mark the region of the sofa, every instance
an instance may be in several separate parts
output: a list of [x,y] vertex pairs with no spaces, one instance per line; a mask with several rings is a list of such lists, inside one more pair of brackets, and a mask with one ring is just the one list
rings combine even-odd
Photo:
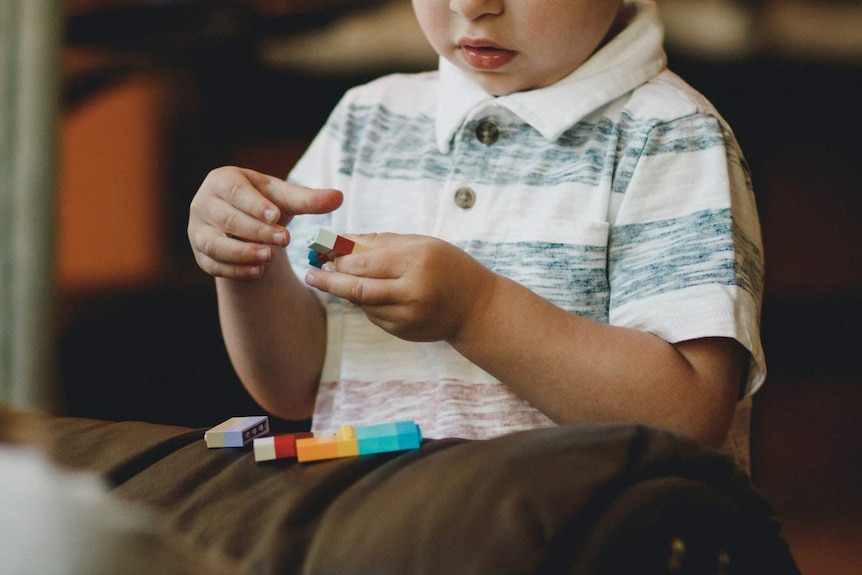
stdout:
[[206,429],[132,421],[116,422],[76,417],[40,417],[40,435],[56,466],[100,476],[109,487],[111,496],[157,515],[161,543],[181,550],[187,560],[177,573],[310,574],[462,574],[566,573],[583,575],[734,574],[778,575],[799,574],[772,508],[732,460],[689,439],[646,426],[623,423],[564,426],[516,433],[490,440],[426,439],[418,450],[301,463],[287,459],[256,463],[252,447],[211,449],[203,442]]

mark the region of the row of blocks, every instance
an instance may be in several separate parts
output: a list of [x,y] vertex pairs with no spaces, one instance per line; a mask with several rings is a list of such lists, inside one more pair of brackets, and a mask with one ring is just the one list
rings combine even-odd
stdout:
[[254,439],[254,452],[256,461],[264,461],[296,457],[299,462],[305,462],[419,449],[422,437],[417,424],[410,421],[361,426],[344,425],[340,429],[322,432],[289,434]]
[[322,432],[307,432],[264,437],[269,434],[269,422],[266,416],[233,417],[209,430],[203,435],[208,448],[231,447],[243,447],[252,441],[256,462],[292,458],[303,462],[418,449],[422,439],[418,425],[413,420],[362,426],[343,425],[340,429]]
[[325,229],[321,228],[314,233],[309,241],[309,245],[310,251],[308,255],[309,263],[313,266],[319,268],[325,263],[333,260],[337,257],[368,250],[368,248],[345,237],[334,233]]

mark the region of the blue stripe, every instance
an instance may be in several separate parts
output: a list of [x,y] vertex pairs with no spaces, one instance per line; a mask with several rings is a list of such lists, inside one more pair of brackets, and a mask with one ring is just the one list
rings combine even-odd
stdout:
[[[369,178],[412,181],[416,179],[442,181],[452,174],[469,174],[474,183],[488,185],[522,185],[540,187],[552,187],[567,183],[580,183],[594,186],[614,171],[614,192],[624,193],[641,157],[670,153],[678,154],[718,147],[733,149],[732,134],[727,134],[716,117],[702,115],[692,116],[667,124],[654,119],[635,119],[623,112],[617,124],[606,118],[576,124],[555,141],[548,141],[532,127],[515,119],[497,117],[501,145],[485,146],[474,136],[476,126],[487,118],[478,118],[468,123],[454,144],[453,154],[440,154],[435,143],[433,118],[426,115],[411,116],[395,113],[383,106],[354,105],[336,110],[327,127],[330,136],[342,142],[342,156],[339,171],[348,176],[358,174]],[[613,157],[618,158],[618,164],[613,166]],[[739,158],[734,152],[730,157]]]
[[617,193],[625,193],[633,176],[634,172],[642,158],[667,154],[682,154],[702,151],[715,148],[724,148],[726,156],[730,162],[738,162],[748,178],[748,168],[744,163],[738,153],[734,136],[728,131],[716,117],[702,114],[692,115],[666,123],[656,119],[636,119],[624,111],[620,116],[620,122],[617,128],[619,135],[616,149],[618,160],[614,176],[613,191]]
[[473,256],[486,267],[523,285],[566,311],[606,323],[608,316],[609,287],[605,269],[607,252],[605,247],[548,242],[519,242],[500,244],[476,240],[456,245]]
[[747,238],[733,220],[730,209],[701,211],[684,217],[643,224],[620,225],[613,229],[610,240],[609,275],[614,294],[610,303],[612,309],[631,301],[689,287],[711,284],[734,285],[750,293],[759,301],[763,291],[761,253],[756,243]]
[[541,187],[573,182],[595,185],[603,175],[609,175],[613,166],[606,163],[613,143],[615,128],[611,121],[603,119],[596,123],[580,123],[566,132],[556,141],[550,142],[534,129],[521,121],[497,118],[502,145],[484,146],[474,135],[476,127],[484,118],[473,120],[466,125],[451,154],[441,154],[436,147],[433,118],[424,115],[410,116],[394,113],[382,106],[355,106],[335,114],[328,126],[331,137],[336,138],[343,132],[340,172],[348,176],[359,174],[365,177],[379,179],[443,181],[452,174],[469,174],[472,182],[487,185],[524,185]]
[[[552,242],[528,242],[496,243],[477,240],[455,243],[458,247],[471,255],[487,268],[518,282],[568,312],[606,323],[609,310],[631,301],[699,285],[717,284],[738,286],[759,301],[763,291],[763,269],[760,249],[733,221],[730,209],[702,211],[685,217],[644,224],[621,225],[611,230],[610,247]],[[346,306],[343,311],[361,313],[358,308]],[[610,285],[614,290],[611,298]]]
[[[521,242],[500,244],[475,240],[464,243],[455,243],[457,247],[467,252],[487,268],[519,283],[568,312],[604,323],[608,321],[609,288],[605,269],[606,251],[605,247],[545,242]],[[360,308],[331,297],[330,302],[346,313],[361,313]]]

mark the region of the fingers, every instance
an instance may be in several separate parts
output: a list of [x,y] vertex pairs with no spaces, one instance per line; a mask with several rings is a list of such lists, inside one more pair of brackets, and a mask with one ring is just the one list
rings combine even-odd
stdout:
[[[190,204],[189,235],[194,247],[199,247],[209,241],[208,237],[196,237],[204,228],[212,228],[218,233],[247,241],[278,245],[286,245],[288,237],[286,231],[278,222],[280,215],[279,209],[261,193],[249,179],[251,171],[228,167],[210,171]],[[265,176],[260,174],[255,179],[261,182]],[[208,253],[213,258],[215,253]]]
[[322,269],[310,269],[306,276],[306,281],[309,285],[362,306],[382,306],[405,301],[405,265],[404,260],[396,257],[386,248],[377,247],[372,251],[356,253],[340,256],[325,264]]
[[245,241],[285,247],[290,239],[287,230],[276,223],[268,223],[248,214],[235,206],[221,199],[214,199],[198,214],[201,221],[222,235]]
[[194,255],[199,266],[204,271],[213,276],[239,279],[260,277],[263,273],[266,265],[274,258],[273,249],[269,246],[249,243],[222,235],[211,234],[210,240],[204,242],[202,248],[194,250]]
[[325,213],[339,207],[344,197],[337,190],[315,190],[294,185],[274,177],[251,170],[233,167],[222,167],[209,173],[191,203],[190,208],[188,235],[199,266],[210,275],[229,277],[256,277],[262,274],[264,267],[272,258],[274,248],[287,246],[290,239],[285,226],[295,214]]
[[244,168],[224,167],[210,172],[192,202],[192,215],[225,233],[242,240],[285,246],[288,239],[284,227],[294,215],[329,212],[341,206],[343,195],[335,190],[316,190],[294,185],[274,177]]
[[261,264],[257,265],[240,265],[230,264],[216,260],[202,254],[196,254],[198,265],[206,272],[214,277],[242,280],[245,279],[255,279],[261,277],[265,270],[265,265]]
[[373,234],[351,235],[345,236],[363,247],[363,251],[355,251],[351,254],[340,256],[326,263],[321,270],[310,269],[305,281],[314,287],[363,306],[374,306],[387,305],[398,301],[403,302],[412,299],[401,292],[409,292],[407,285],[410,280],[407,273],[411,266],[415,265],[416,246],[420,245],[421,239],[417,236],[383,233]]
[[278,222],[285,226],[294,215],[327,213],[339,208],[343,200],[343,195],[340,191],[331,189],[313,189],[295,185],[278,178],[250,170],[242,169],[243,174],[257,191],[269,202],[265,202],[256,208],[260,218],[268,222]]
[[323,270],[313,269],[308,271],[305,280],[307,284],[318,289],[347,300],[361,306],[378,306],[387,305],[397,301],[393,289],[397,283],[397,279],[361,277],[335,271],[331,262]]

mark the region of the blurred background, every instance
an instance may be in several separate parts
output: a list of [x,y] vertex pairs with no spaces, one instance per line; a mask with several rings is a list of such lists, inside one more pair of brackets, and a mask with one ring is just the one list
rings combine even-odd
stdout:
[[[212,280],[197,269],[185,235],[189,201],[210,169],[232,163],[284,177],[347,88],[388,72],[434,69],[437,61],[418,29],[407,0],[67,0],[51,14],[25,13],[40,1],[5,0],[0,11],[0,65],[0,103],[8,110],[27,68],[10,69],[15,51],[8,41],[17,22],[49,20],[40,30],[55,37],[56,61],[45,55],[50,74],[37,83],[34,98],[44,97],[48,108],[35,116],[56,145],[35,173],[40,189],[56,191],[41,209],[43,224],[28,232],[49,240],[25,242],[9,231],[19,225],[14,196],[1,189],[0,242],[6,242],[0,286],[0,366],[14,364],[17,323],[42,317],[35,339],[43,358],[32,381],[0,382],[1,399],[77,416],[209,427],[231,416],[261,412],[236,380],[219,335]],[[762,219],[767,262],[767,291],[763,314],[763,335],[769,367],[769,381],[755,399],[752,476],[785,522],[785,532],[804,575],[862,573],[862,350],[862,259],[859,248],[862,207],[862,2],[855,0],[658,0],[667,26],[670,67],[712,100],[734,128],[751,167]],[[20,244],[47,246],[43,266],[50,281],[42,303],[20,295],[38,288],[13,288],[25,260]],[[23,137],[38,132],[32,122],[11,131],[12,113],[0,114],[0,184],[8,185]],[[33,98],[18,96],[17,110]],[[305,423],[278,422],[285,430]],[[18,45],[33,36],[20,32]]]

